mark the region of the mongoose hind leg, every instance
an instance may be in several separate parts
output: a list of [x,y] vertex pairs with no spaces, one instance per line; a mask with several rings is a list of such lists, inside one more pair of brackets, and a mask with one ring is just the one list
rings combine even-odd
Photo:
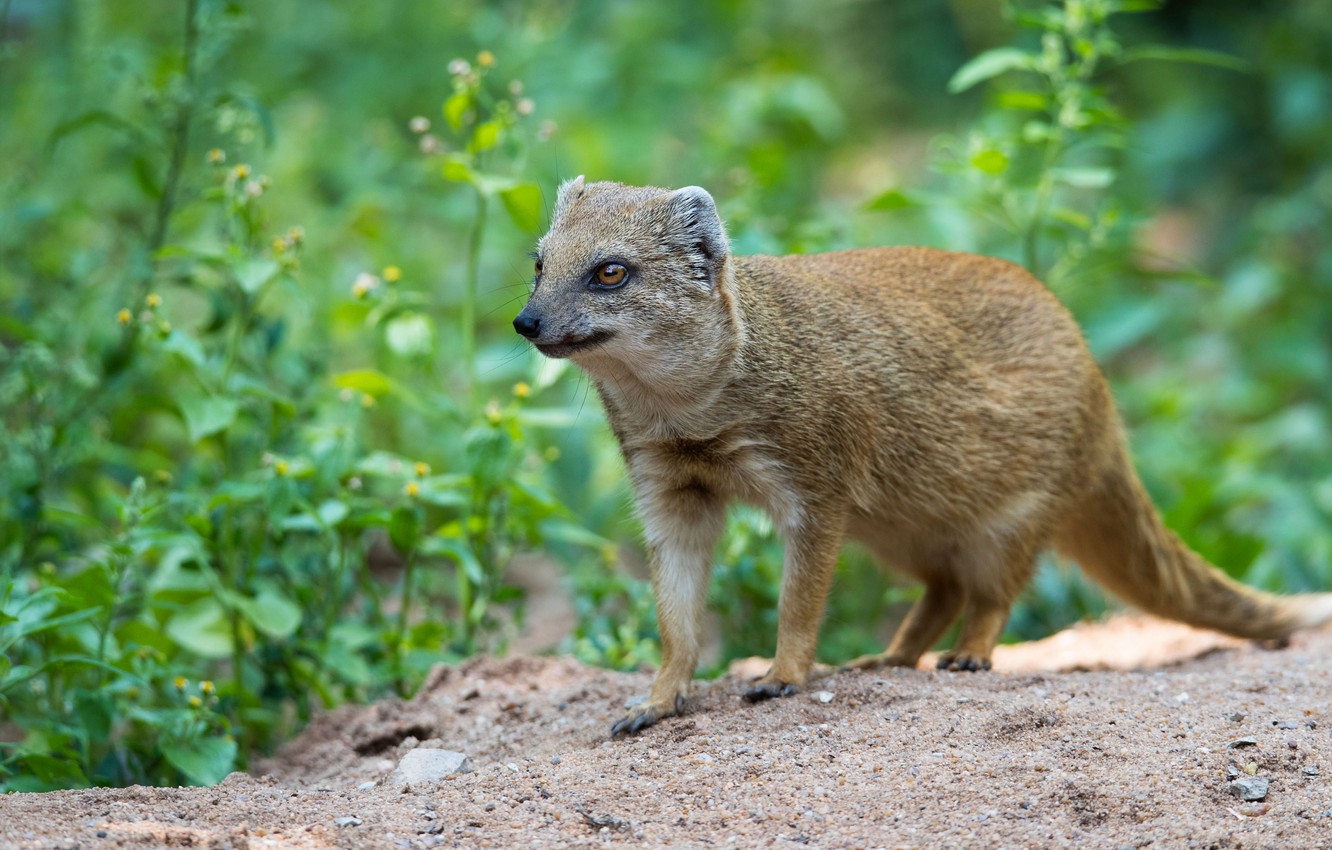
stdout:
[[1002,563],[1003,567],[997,574],[987,573],[985,566],[997,562],[986,559],[976,560],[967,576],[973,583],[967,590],[963,607],[963,625],[955,646],[939,658],[937,668],[951,671],[984,671],[992,668],[991,657],[1008,619],[1013,602],[1034,571],[1036,547],[1030,542],[1034,537],[1014,540]]
[[921,656],[935,643],[956,617],[962,605],[962,590],[954,580],[938,578],[927,583],[924,594],[912,607],[884,652],[859,657],[844,664],[843,669],[871,670],[886,667],[916,667]]
[[838,513],[831,512],[827,516],[809,517],[800,530],[787,535],[782,588],[780,596],[777,647],[773,665],[767,674],[756,681],[745,692],[746,699],[753,702],[797,693],[808,682],[817,646],[818,633],[842,538],[842,526],[834,520]]

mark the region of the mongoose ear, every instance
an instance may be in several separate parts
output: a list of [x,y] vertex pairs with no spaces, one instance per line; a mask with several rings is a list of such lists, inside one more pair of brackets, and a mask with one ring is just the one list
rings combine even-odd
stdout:
[[671,193],[667,200],[672,217],[672,232],[686,241],[686,246],[699,251],[710,285],[714,279],[729,251],[728,241],[724,225],[719,216],[712,196],[703,188],[696,186],[686,186]]
[[552,216],[552,222],[556,221],[575,204],[582,196],[584,192],[584,175],[580,175],[570,180],[566,181],[560,185],[554,210]]

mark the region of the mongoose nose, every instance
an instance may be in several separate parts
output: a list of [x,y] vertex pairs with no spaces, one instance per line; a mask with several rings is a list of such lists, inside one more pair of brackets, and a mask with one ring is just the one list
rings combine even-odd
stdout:
[[513,325],[516,331],[521,335],[529,339],[534,339],[540,335],[540,320],[538,317],[529,315],[523,310],[513,321]]

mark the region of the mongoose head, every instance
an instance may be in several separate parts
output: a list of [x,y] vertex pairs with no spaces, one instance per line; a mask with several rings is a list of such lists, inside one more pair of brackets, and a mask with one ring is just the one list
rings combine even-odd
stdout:
[[514,321],[514,328],[547,357],[570,357],[594,376],[629,373],[654,383],[688,380],[712,351],[726,350],[735,335],[727,276],[728,242],[712,197],[704,189],[692,186],[674,190],[632,187],[610,182],[585,183],[581,176],[560,186],[549,232],[539,241],[535,257],[535,281],[530,299]]

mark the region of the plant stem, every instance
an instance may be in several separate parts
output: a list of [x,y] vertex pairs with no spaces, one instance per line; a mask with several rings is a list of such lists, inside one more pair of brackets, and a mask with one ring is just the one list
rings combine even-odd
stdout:
[[406,685],[402,661],[402,648],[407,628],[413,575],[417,551],[413,546],[407,555],[403,571],[400,604],[395,632],[396,639],[394,649],[394,656],[396,669],[397,689],[400,695],[406,696],[405,691]]
[[156,255],[165,243],[169,221],[175,205],[189,144],[189,133],[194,111],[196,58],[199,32],[197,20],[198,0],[187,0],[185,12],[185,30],[183,54],[185,86],[184,97],[170,129],[171,146],[167,172],[159,198],[152,230],[148,243],[148,257],[147,272],[139,283],[133,303],[137,303],[142,299],[151,283],[156,262]]
[[487,215],[487,199],[484,193],[476,190],[477,207],[469,244],[466,271],[467,276],[461,314],[461,337],[463,345],[463,363],[467,397],[474,408],[477,395],[475,362],[476,356],[476,304],[479,285],[480,261]]

